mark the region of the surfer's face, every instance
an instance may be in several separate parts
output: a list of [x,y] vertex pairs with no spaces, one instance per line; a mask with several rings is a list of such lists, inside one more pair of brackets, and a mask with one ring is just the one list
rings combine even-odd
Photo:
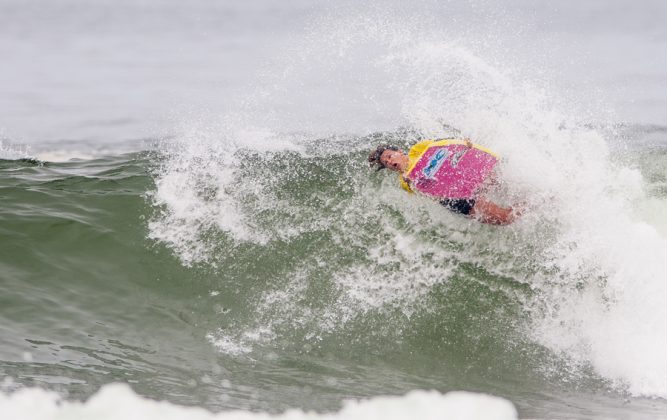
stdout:
[[403,152],[399,151],[389,150],[385,150],[380,157],[380,162],[386,167],[394,171],[403,171],[407,166],[407,156]]

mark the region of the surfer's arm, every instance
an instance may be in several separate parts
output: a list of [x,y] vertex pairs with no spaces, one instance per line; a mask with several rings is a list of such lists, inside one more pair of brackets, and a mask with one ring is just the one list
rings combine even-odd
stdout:
[[399,178],[400,184],[403,189],[409,193],[413,193],[413,192],[407,179],[402,175],[400,175]]
[[469,214],[471,216],[483,223],[498,225],[505,225],[510,224],[515,221],[518,216],[520,216],[520,212],[510,208],[502,207],[482,197],[478,197],[475,201],[475,203]]

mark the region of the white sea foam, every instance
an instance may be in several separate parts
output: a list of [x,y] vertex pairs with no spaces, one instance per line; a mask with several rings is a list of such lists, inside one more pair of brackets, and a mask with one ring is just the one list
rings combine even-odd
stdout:
[[263,419],[290,420],[343,419],[384,420],[417,418],[426,420],[447,418],[465,420],[509,420],[518,418],[516,410],[511,402],[494,396],[464,392],[451,392],[443,395],[435,391],[413,391],[401,397],[386,396],[357,401],[350,400],[343,403],[343,407],[339,412],[322,414],[294,409],[289,410],[282,414],[274,415],[237,410],[218,413],[212,413],[201,408],[178,406],[165,401],[155,401],[138,396],[128,386],[120,384],[107,385],[85,402],[64,401],[55,393],[36,388],[23,389],[9,395],[0,393],[0,415],[6,420],[66,420],[70,419],[121,420],[139,419],[144,420],[175,420],[179,419],[198,420],[248,420]]
[[[535,336],[539,341],[580,361],[590,362],[599,373],[627,387],[632,394],[667,396],[667,361],[662,350],[667,344],[667,310],[663,302],[667,294],[667,239],[657,231],[665,222],[664,213],[656,219],[643,219],[633,203],[647,204],[643,178],[638,170],[625,167],[616,160],[599,132],[581,125],[581,115],[558,111],[545,90],[517,81],[465,50],[446,42],[430,42],[392,56],[403,70],[417,75],[406,82],[415,94],[405,96],[404,109],[413,113],[411,120],[427,136],[440,136],[439,121],[446,120],[506,157],[501,168],[503,179],[512,194],[529,203],[532,211],[512,228],[514,235],[495,243],[499,252],[508,251],[523,243],[532,247],[533,263],[542,264],[545,270],[525,279],[537,292],[537,302],[528,306],[538,309],[534,318]],[[554,236],[534,235],[542,229],[546,222],[558,227]],[[493,259],[482,262],[490,270],[495,272]],[[664,207],[665,200],[656,200]]]

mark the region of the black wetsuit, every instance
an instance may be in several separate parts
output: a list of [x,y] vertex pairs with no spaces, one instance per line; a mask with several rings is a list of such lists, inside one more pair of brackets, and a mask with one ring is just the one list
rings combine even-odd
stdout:
[[445,199],[439,201],[443,206],[456,213],[460,213],[464,215],[469,215],[471,211],[475,204],[475,199]]

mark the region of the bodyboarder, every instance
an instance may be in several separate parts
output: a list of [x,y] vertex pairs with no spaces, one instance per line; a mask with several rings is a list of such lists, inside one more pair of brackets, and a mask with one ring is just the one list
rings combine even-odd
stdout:
[[[400,184],[409,193],[419,192],[436,199],[449,210],[475,219],[483,223],[498,225],[506,225],[515,221],[521,212],[510,207],[502,207],[485,198],[479,186],[490,174],[496,160],[490,151],[473,144],[470,140],[444,139],[440,140],[425,140],[414,145],[407,154],[394,145],[380,145],[367,157],[371,166],[377,166],[378,170],[386,168],[399,173]],[[477,166],[457,167],[463,156],[473,150],[480,156],[488,155],[488,159]],[[450,171],[449,175],[444,173]]]

